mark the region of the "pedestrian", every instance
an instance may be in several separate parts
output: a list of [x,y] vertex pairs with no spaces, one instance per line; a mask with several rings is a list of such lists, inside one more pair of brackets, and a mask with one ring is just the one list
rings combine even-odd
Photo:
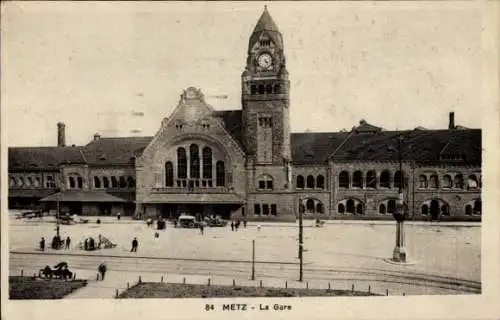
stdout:
[[117,220],[120,220],[121,218],[121,213],[119,212],[117,212]]
[[87,251],[88,251],[89,246],[89,242],[87,237],[84,242],[84,250]]
[[159,238],[159,232],[156,231],[154,235],[155,238]]
[[100,248],[102,243],[102,237],[100,233],[98,236],[98,248]]
[[201,222],[199,226],[201,233],[202,236],[204,233],[204,227],[202,223]]
[[107,273],[107,267],[105,263],[101,263],[98,267],[98,271],[100,275],[100,280],[103,281],[105,277],[106,271]]
[[234,231],[234,223],[235,222],[231,221],[231,230]]
[[238,220],[235,224],[235,230],[238,231],[239,225],[240,222]]
[[40,250],[43,251],[45,250],[45,240],[43,236],[40,241]]
[[130,252],[137,252],[138,245],[138,241],[136,237],[135,236],[132,242],[132,247]]
[[173,224],[174,222],[174,228],[177,228],[177,219],[174,219]]
[[248,227],[247,226],[247,222],[245,218],[243,221],[244,228]]
[[70,236],[67,236],[65,243],[65,247],[66,249],[70,249],[70,246],[71,240]]

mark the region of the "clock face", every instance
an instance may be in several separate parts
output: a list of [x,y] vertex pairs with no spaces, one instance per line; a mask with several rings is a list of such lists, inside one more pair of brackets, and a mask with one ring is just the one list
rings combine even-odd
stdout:
[[272,59],[271,55],[267,53],[264,53],[260,55],[257,60],[259,66],[266,69],[271,67],[272,63]]

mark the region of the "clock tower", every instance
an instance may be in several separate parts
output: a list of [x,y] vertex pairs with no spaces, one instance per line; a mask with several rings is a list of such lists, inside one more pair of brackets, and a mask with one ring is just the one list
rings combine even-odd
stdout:
[[269,13],[266,7],[252,33],[249,42],[246,66],[242,76],[242,98],[244,142],[248,160],[255,165],[287,167],[291,160],[290,143],[289,96],[289,87],[288,73],[286,69],[283,40],[282,35]]

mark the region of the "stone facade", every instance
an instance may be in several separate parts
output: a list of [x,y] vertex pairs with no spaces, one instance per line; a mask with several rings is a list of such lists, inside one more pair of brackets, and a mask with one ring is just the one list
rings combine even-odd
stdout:
[[[291,133],[290,114],[296,107],[290,101],[290,88],[282,36],[266,9],[250,37],[247,60],[241,77],[242,89],[242,110],[218,111],[206,103],[202,91],[193,87],[184,90],[174,111],[159,123],[159,128],[154,137],[105,138],[96,133],[93,140],[83,147],[65,147],[64,124],[59,123],[59,147],[9,148],[9,203],[29,205],[56,192],[80,192],[81,203],[62,203],[62,209],[88,215],[123,213],[128,215],[172,217],[183,213],[198,214],[219,214],[227,218],[243,218],[250,220],[295,220],[301,211],[306,218],[339,219],[391,219],[400,198],[400,181],[403,200],[408,209],[410,218],[419,220],[442,219],[480,220],[481,210],[481,130],[458,128],[452,113],[448,130],[428,130],[386,131],[362,121],[350,132],[314,133]],[[122,199],[126,203],[92,202],[92,192],[102,192]],[[401,165],[403,180],[399,173]]]

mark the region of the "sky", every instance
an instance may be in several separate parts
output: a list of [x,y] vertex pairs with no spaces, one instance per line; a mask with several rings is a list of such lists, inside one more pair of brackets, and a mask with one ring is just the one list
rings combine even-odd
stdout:
[[[168,117],[177,104],[183,89],[192,86],[202,89],[208,103],[218,110],[241,109],[241,74],[244,70],[249,37],[266,3],[270,13],[284,37],[285,52],[291,83],[291,132],[328,132],[349,129],[362,119],[388,130],[411,129],[420,126],[432,129],[447,129],[449,112],[454,111],[457,124],[474,128],[482,128],[481,103],[482,88],[481,11],[474,3],[362,2],[207,2],[140,2],[109,3],[105,2],[13,2],[3,6],[2,63],[2,108],[6,123],[7,145],[12,146],[51,146],[57,143],[57,121],[66,123],[66,144],[86,145],[97,131],[104,137],[137,135],[150,136],[157,132],[164,117]],[[216,99],[219,95],[228,95],[226,100]]]

